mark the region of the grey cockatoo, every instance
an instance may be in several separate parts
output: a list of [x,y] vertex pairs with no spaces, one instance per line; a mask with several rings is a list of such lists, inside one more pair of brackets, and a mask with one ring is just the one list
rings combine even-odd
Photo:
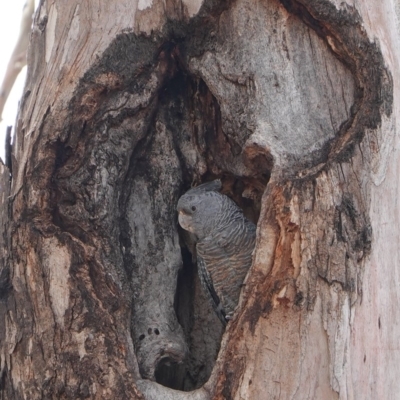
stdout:
[[256,228],[254,224],[244,217],[242,210],[228,197],[218,192],[221,188],[221,180],[215,180],[191,189],[179,199],[177,207],[181,227],[195,235],[196,239],[197,260],[199,275],[202,285],[208,296],[216,313],[223,324],[230,318],[238,302],[241,288],[245,277],[252,261],[252,254],[255,243]]

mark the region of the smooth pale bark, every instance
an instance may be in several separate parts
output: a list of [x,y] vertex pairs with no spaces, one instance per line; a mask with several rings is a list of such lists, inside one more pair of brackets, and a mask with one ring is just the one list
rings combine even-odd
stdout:
[[[99,2],[42,2],[36,15],[28,61],[28,79],[21,107],[14,146],[11,197],[3,196],[1,210],[10,210],[10,222],[0,220],[11,256],[1,258],[0,271],[9,272],[12,287],[0,301],[1,387],[3,398],[58,398],[235,399],[395,399],[400,389],[399,314],[399,232],[398,180],[400,159],[396,117],[399,113],[399,37],[393,0],[374,1],[282,0],[240,0],[225,3],[192,1],[177,2],[145,1],[118,1]],[[254,262],[246,280],[238,310],[224,333],[198,285],[191,253],[193,245],[178,228],[175,211],[177,199],[189,186],[221,176],[225,192],[235,199],[258,225]]]
[[4,107],[13,86],[20,72],[27,62],[27,52],[29,41],[29,36],[32,24],[32,18],[34,11],[35,4],[34,0],[28,0],[25,5],[23,11],[18,39],[10,59],[0,89],[0,120],[1,120]]

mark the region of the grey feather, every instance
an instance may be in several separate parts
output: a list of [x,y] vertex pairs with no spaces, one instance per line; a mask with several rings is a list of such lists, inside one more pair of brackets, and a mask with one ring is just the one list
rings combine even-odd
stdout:
[[189,195],[204,192],[217,191],[221,190],[222,186],[221,181],[218,179],[213,181],[202,184],[189,190],[185,195]]
[[214,288],[212,280],[207,270],[206,264],[202,258],[198,255],[197,260],[198,271],[201,284],[206,293],[208,294],[209,300],[215,312],[223,325],[226,325],[226,315],[223,308],[219,298]]
[[254,224],[245,218],[241,209],[228,197],[218,192],[222,186],[219,180],[204,184],[190,190],[180,198],[178,203],[179,221],[182,227],[196,235],[197,239],[196,248],[199,274],[202,285],[208,296],[213,307],[221,321],[225,322],[233,314],[238,302],[243,281],[252,262],[252,253],[254,248],[256,228]]

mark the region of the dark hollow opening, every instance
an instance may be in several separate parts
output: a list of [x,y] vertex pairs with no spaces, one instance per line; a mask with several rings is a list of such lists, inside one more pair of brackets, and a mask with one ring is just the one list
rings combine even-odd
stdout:
[[[190,391],[200,387],[209,379],[219,352],[221,340],[225,329],[222,325],[211,306],[201,285],[198,275],[196,262],[193,255],[194,244],[189,241],[186,232],[179,228],[183,267],[179,273],[175,301],[175,310],[178,320],[184,331],[189,350],[189,355],[185,363],[185,373],[180,390]],[[260,214],[261,194],[253,199],[245,198],[241,195],[247,186],[244,182],[229,175],[221,176],[223,183],[223,193],[232,198],[242,209],[247,218],[256,223]],[[163,385],[171,387],[168,380],[164,378]],[[170,375],[172,384],[177,380]],[[182,373],[182,369],[176,372]]]
[[[256,224],[260,214],[262,196],[269,178],[272,164],[271,159],[259,153],[248,161],[246,155],[237,150],[238,142],[244,142],[244,138],[236,139],[234,135],[226,136],[222,129],[221,114],[218,102],[203,81],[179,70],[162,92],[161,101],[168,103],[166,119],[178,129],[185,129],[185,121],[190,123],[190,130],[186,133],[191,135],[193,146],[199,149],[207,163],[207,171],[201,175],[186,164],[183,155],[181,159],[182,173],[183,180],[181,194],[185,193],[195,181],[198,184],[218,178],[222,181],[223,186],[221,192],[233,199],[243,210],[246,217]],[[171,388],[186,391],[190,391],[200,387],[209,379],[220,349],[221,338],[225,330],[212,308],[199,280],[194,252],[195,244],[191,242],[187,233],[178,226],[183,266],[179,273],[174,306],[178,321],[183,329],[188,349],[188,356],[182,365],[161,360],[155,378],[158,383]],[[236,176],[234,172],[236,164],[247,162],[248,176]]]
[[186,368],[183,363],[177,363],[168,358],[163,358],[158,364],[155,372],[155,376],[156,382],[164,386],[174,389],[178,390],[182,390],[185,374]]
[[[172,142],[172,151],[178,159],[180,172],[172,168],[169,181],[179,181],[180,187],[177,199],[192,186],[218,178],[222,181],[223,186],[221,192],[232,198],[250,220],[257,224],[261,206],[261,198],[269,178],[272,165],[271,157],[256,149],[242,150],[251,133],[245,128],[225,134],[219,103],[203,80],[186,71],[181,64],[176,63],[171,77],[159,91],[146,138],[141,141],[132,156],[125,187],[126,201],[122,203],[123,214],[128,212],[129,197],[136,178],[142,176],[152,190],[152,195],[158,195],[158,189],[165,190],[165,176],[160,180],[159,175],[151,172],[157,160],[165,156],[166,152],[155,140],[162,135]],[[184,391],[190,391],[200,387],[209,379],[220,349],[221,339],[225,329],[210,305],[209,301],[200,284],[194,253],[194,247],[187,235],[179,226],[176,218],[175,223],[179,233],[182,261],[183,266],[178,274],[174,308],[178,323],[182,328],[188,351],[184,360],[177,362],[164,353],[155,367],[154,378],[158,383],[167,387]],[[124,264],[128,274],[138,288],[140,281],[140,265],[136,265],[136,256],[132,240],[132,229],[122,216],[121,227],[121,243],[124,249]],[[150,351],[156,337],[161,340],[164,332],[157,329],[140,331],[135,325],[132,330],[136,349],[149,346]],[[138,322],[139,316],[134,314],[132,320]],[[202,162],[202,168],[198,165],[200,158]],[[139,368],[143,372],[142,366],[139,360]],[[169,206],[176,209],[176,203]],[[163,128],[165,133],[156,130]],[[151,372],[149,376],[141,375],[151,379]],[[137,303],[143,300],[137,298]],[[138,309],[136,313],[143,312]]]

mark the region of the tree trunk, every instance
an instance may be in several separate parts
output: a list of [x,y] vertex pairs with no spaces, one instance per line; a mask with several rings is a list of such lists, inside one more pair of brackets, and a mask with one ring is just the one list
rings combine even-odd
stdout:
[[[5,250],[0,257],[0,388],[3,399],[77,399],[395,399],[400,389],[398,231],[400,216],[398,201],[399,139],[395,134],[399,103],[399,43],[394,0],[310,0],[162,1],[52,2],[43,0],[36,12],[28,55],[28,75],[13,146],[11,189],[7,167],[0,165],[0,244]],[[223,192],[233,198],[258,226],[256,248],[235,315],[224,331],[199,285],[190,239],[177,225],[176,205],[180,196],[192,186],[219,177],[223,181]]]

